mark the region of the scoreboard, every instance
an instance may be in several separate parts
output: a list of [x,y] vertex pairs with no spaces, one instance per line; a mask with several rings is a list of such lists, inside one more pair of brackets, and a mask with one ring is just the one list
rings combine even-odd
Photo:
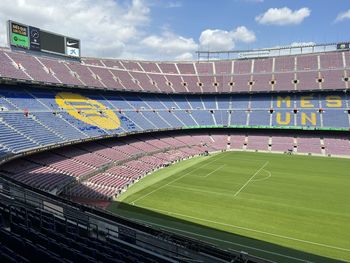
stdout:
[[8,20],[8,32],[9,42],[10,46],[27,49],[29,50],[38,51],[61,55],[72,57],[80,57],[80,40],[62,35],[54,33],[35,27]]

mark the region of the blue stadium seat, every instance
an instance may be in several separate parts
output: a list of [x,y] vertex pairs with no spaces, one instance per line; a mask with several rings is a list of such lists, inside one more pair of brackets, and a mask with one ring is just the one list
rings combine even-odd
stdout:
[[[350,128],[349,119],[347,97],[342,93],[337,92],[324,94],[314,93],[289,94],[283,93],[276,95],[263,94],[247,95],[191,95],[139,94],[121,93],[117,95],[98,91],[82,91],[77,93],[104,105],[105,109],[112,109],[120,121],[120,128],[105,129],[97,124],[93,125],[76,118],[57,105],[55,97],[59,91],[24,87],[9,88],[4,84],[0,96],[0,155],[3,155],[54,144],[107,135],[114,135],[151,130],[201,126],[227,126],[231,125],[246,126],[270,126],[274,127],[293,126],[332,128]],[[89,100],[85,105],[89,106]],[[292,111],[296,109],[296,114]]]

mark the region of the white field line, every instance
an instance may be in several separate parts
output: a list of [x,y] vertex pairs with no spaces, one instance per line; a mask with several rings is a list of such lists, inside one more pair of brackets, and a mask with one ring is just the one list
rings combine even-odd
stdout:
[[245,188],[258,173],[270,162],[268,161],[266,161],[263,166],[258,169],[247,181],[234,195],[233,197],[235,197]]
[[253,179],[252,182],[256,182],[263,181],[269,179],[272,175],[270,171],[264,169],[261,171],[263,171],[267,172],[268,176],[263,178],[257,179]]
[[178,178],[175,179],[166,184],[163,185],[140,197],[136,199],[132,202],[133,205],[137,202],[141,200],[155,192],[177,181],[183,178],[189,174],[190,174],[195,171],[201,169],[201,168],[206,166],[213,162],[223,158],[226,155],[224,155],[220,157],[211,161],[210,161],[202,166],[200,166],[197,168],[186,173]]
[[266,159],[258,159],[256,158],[252,159],[254,158],[250,159],[246,158],[235,157],[231,157],[230,160],[246,161],[250,162],[255,161],[266,161]]
[[245,248],[248,248],[257,251],[263,252],[269,254],[276,255],[285,258],[287,258],[303,262],[310,263],[314,263],[310,261],[298,258],[275,252],[257,248],[255,247],[248,246],[241,243],[236,243],[231,241],[225,240],[220,239],[204,235],[199,234],[197,233],[179,229],[163,225],[134,218],[133,220],[143,223],[154,225],[163,228],[165,228],[184,233],[201,237],[208,239],[217,241],[234,245]]
[[205,178],[219,170],[225,166],[227,165],[225,164],[222,165],[216,169],[204,176],[200,176],[204,178]]
[[169,215],[176,215],[196,220],[215,224],[243,230],[258,233],[267,235],[283,239],[291,240],[299,242],[327,248],[343,251],[350,252],[350,249],[346,248],[343,248],[325,244],[310,241],[281,235],[268,232],[249,228],[220,222],[204,219],[199,218],[182,214],[180,213],[170,212],[165,210],[157,209],[149,207],[142,206],[142,208],[145,208],[151,210],[157,211],[168,214]]
[[214,194],[224,196],[232,197],[232,192],[231,194],[227,194],[218,192],[203,190],[195,188],[179,186],[175,185],[170,185],[167,187],[173,187],[178,188],[184,190],[188,190],[192,192],[201,192],[210,194]]
[[[183,186],[172,185],[168,185],[168,187],[172,187],[181,189],[183,190],[187,190],[193,192],[201,192],[211,194],[215,194],[215,195],[231,197],[232,195],[232,191],[229,195],[227,190],[226,192],[228,193],[220,192],[204,190],[196,188],[189,187]],[[254,179],[250,182],[256,182],[263,181],[269,179],[272,175],[270,171],[264,169],[261,171],[264,171],[268,173],[268,176],[260,179]],[[207,177],[205,176],[199,176],[202,177]],[[220,166],[219,168],[221,168]]]

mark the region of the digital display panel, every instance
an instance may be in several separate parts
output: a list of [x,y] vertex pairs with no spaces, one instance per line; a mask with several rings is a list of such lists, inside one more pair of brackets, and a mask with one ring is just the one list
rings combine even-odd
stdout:
[[47,51],[56,53],[65,54],[65,40],[64,36],[62,36],[46,32],[45,31],[41,31],[40,40],[41,50],[43,51]]

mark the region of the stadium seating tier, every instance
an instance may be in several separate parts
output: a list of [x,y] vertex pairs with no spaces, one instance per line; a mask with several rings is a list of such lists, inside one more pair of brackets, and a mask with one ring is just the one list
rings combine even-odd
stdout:
[[126,135],[130,133],[188,128],[221,127],[288,128],[311,129],[349,129],[349,99],[346,93],[338,92],[313,92],[293,94],[287,93],[244,95],[162,95],[123,93],[116,93],[97,91],[70,91],[11,86],[2,85],[0,91],[0,144],[1,154],[13,154],[76,141],[109,136]]
[[157,62],[133,61],[92,58],[84,58],[80,61],[65,60],[54,58],[38,56],[21,52],[14,51],[4,48],[0,50],[0,78],[55,85],[80,86],[95,89],[104,89],[122,91],[126,90],[130,91],[162,93],[221,93],[287,91],[297,90],[301,91],[322,90],[343,90],[348,88],[349,66],[347,59],[350,51],[331,51],[320,53],[271,57],[272,58],[258,58],[227,61],[167,62]]

